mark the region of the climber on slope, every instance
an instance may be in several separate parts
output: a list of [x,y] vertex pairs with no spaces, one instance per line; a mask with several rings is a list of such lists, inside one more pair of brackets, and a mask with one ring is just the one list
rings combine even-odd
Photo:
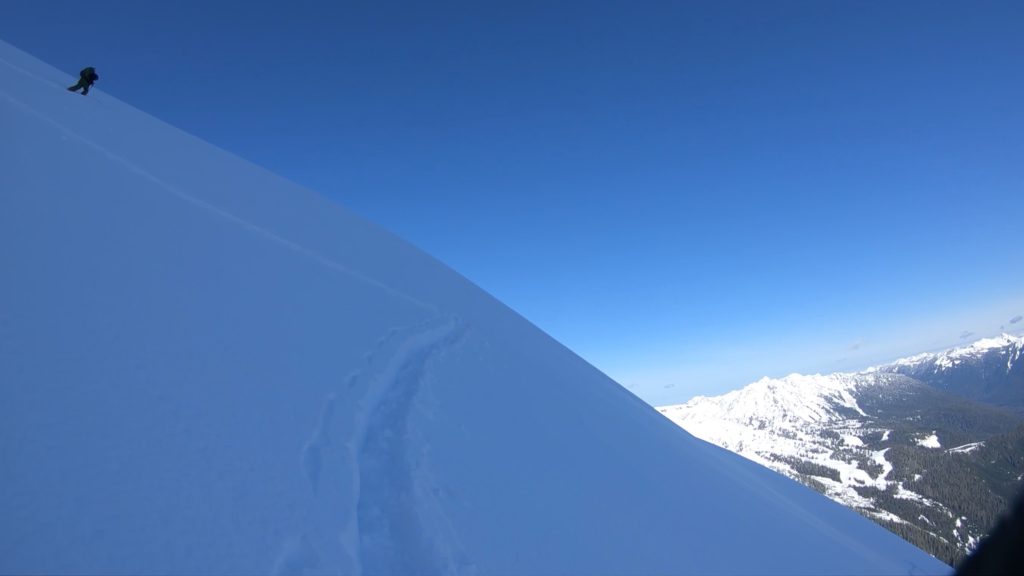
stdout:
[[67,88],[68,91],[77,92],[80,88],[82,91],[82,96],[87,95],[91,86],[100,78],[94,67],[89,66],[81,70],[79,81],[74,85]]

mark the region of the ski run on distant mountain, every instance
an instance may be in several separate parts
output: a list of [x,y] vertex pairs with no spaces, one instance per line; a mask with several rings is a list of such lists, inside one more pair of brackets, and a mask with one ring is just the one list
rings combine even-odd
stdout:
[[697,397],[684,404],[659,408],[663,414],[693,434],[800,481],[871,518],[953,565],[972,550],[1021,488],[1024,471],[1024,401],[1017,400],[1024,385],[1024,338],[1005,335],[937,354],[923,354],[860,372],[810,376],[795,374],[779,379],[764,379],[719,397]]

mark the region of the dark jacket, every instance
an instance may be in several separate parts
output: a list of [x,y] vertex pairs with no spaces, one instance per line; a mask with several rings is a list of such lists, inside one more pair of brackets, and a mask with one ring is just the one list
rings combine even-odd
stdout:
[[80,78],[83,83],[91,84],[98,80],[99,76],[96,72],[95,67],[86,67],[80,71]]

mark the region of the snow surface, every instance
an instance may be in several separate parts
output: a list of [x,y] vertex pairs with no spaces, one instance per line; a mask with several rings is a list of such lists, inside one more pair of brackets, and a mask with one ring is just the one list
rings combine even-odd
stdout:
[[915,443],[920,446],[928,448],[940,448],[941,444],[938,437],[935,433],[927,436],[927,437],[915,439]]
[[125,105],[97,88],[87,98],[63,90],[74,79],[0,42],[0,266],[5,275],[0,287],[0,466],[0,573],[264,574],[269,573],[430,574],[881,574],[949,572],[945,565],[860,516],[800,485],[688,434],[523,319],[435,260],[330,202]]
[[872,451],[872,461],[883,467],[883,472],[878,478],[876,482],[879,486],[880,489],[884,490],[888,476],[893,471],[893,465],[884,457],[889,448],[878,451]]
[[859,447],[864,446],[864,442],[857,436],[849,434],[841,434],[841,438],[844,444],[850,446]]

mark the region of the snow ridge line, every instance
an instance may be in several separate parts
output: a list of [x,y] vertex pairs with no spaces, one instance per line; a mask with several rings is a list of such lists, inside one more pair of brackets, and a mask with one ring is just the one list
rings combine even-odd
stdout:
[[[64,134],[83,143],[123,166],[130,171],[155,184],[162,189],[184,201],[218,216],[248,231],[277,243],[319,264],[386,292],[391,295],[411,303],[415,306],[437,313],[436,307],[336,261],[285,237],[233,214],[213,204],[187,193],[168,183],[125,158],[111,152],[100,145],[38,111],[5,92],[0,92],[7,100],[39,119],[51,125]],[[0,61],[10,66],[6,61]]]
[[461,564],[461,547],[435,495],[433,484],[423,464],[430,444],[410,428],[409,417],[419,408],[418,393],[430,376],[430,363],[455,347],[467,330],[460,319],[449,316],[438,316],[410,327],[391,329],[365,357],[364,366],[349,375],[342,389],[327,396],[319,423],[301,452],[301,466],[315,499],[321,527],[311,539],[307,533],[286,543],[278,565],[278,573],[301,573],[314,568],[327,569],[320,563],[337,564],[341,572],[358,575],[365,573],[413,573],[429,565],[431,573],[450,573],[454,564]]

